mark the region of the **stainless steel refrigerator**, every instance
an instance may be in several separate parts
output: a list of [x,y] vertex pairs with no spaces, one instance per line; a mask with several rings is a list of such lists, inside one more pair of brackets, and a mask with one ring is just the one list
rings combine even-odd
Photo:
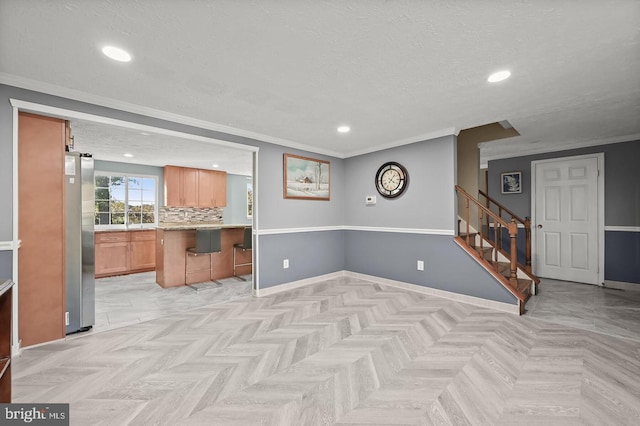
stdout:
[[76,152],[67,152],[65,158],[65,223],[66,249],[65,253],[66,265],[66,312],[65,317],[67,334],[89,330],[95,323],[95,291],[94,228],[94,216],[95,212],[94,193],[94,160],[90,154],[83,154]]

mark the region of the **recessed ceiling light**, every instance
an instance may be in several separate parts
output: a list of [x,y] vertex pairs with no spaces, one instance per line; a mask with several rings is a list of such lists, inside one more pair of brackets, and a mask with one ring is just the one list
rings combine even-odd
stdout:
[[127,62],[131,61],[131,55],[123,49],[113,46],[105,46],[102,50],[103,54],[112,59],[121,62]]
[[506,79],[510,77],[511,73],[507,70],[503,70],[492,74],[488,77],[487,81],[490,82],[498,82]]
[[345,125],[344,125],[337,127],[337,131],[340,133],[348,133],[350,131],[350,127]]
[[212,164],[212,167],[217,168],[219,167],[219,164]]
[[130,158],[134,157],[133,154],[129,153],[126,153],[122,155],[125,157]]

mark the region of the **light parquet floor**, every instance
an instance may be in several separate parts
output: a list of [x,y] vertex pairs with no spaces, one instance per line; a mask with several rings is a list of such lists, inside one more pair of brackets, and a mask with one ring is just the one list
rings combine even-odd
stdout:
[[96,334],[25,350],[14,364],[14,402],[70,402],[72,425],[531,425],[640,425],[640,342],[477,307],[350,278],[340,278],[267,297],[239,299]]
[[246,281],[240,281],[235,278],[222,279],[216,284],[212,282],[199,284],[194,287],[202,289],[198,291],[189,286],[170,287],[165,289],[156,284],[156,272],[147,272],[96,279],[95,284],[95,323],[91,331],[82,334],[104,331],[150,320],[196,308],[239,298],[251,296],[251,275],[245,275]]
[[592,285],[542,278],[538,288],[538,295],[527,302],[525,315],[528,316],[569,326],[611,335],[629,338],[640,341],[640,291],[626,291]]

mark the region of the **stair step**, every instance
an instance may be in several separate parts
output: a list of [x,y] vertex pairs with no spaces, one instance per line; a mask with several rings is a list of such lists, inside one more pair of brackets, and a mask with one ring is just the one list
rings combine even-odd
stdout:
[[[510,263],[506,262],[492,262],[496,268],[497,271],[503,275],[508,278],[510,277]],[[496,266],[497,263],[497,268]]]
[[[511,278],[511,264],[507,262],[491,262],[499,273],[503,275],[507,278]],[[523,291],[528,290],[531,285],[533,281],[529,279],[523,278],[518,278],[518,290]]]
[[[510,263],[506,262],[491,262],[499,273],[507,278],[510,278]],[[533,280],[528,279],[518,278],[518,282],[517,289],[524,293],[528,293]]]
[[[498,251],[498,246],[493,242],[480,235],[480,239],[477,238],[478,233],[469,233],[469,244],[466,243],[467,234],[463,233],[459,233],[454,239],[460,246],[490,273],[506,287],[517,297],[520,299],[520,314],[523,314],[526,301],[533,295],[534,283],[540,282],[531,273],[526,271],[524,266],[520,265],[518,271],[534,279],[517,278],[516,286],[515,290],[511,285],[506,286],[510,279],[510,268],[511,266],[509,262],[499,262],[494,260],[494,253]],[[480,244],[483,244],[480,250]],[[478,239],[478,244],[475,243]]]
[[525,294],[531,294],[531,285],[533,281],[529,279],[525,279],[519,278],[517,280],[517,289],[521,292]]
[[[493,247],[484,247],[483,246],[481,255],[483,259],[488,260],[486,261],[492,262]],[[472,246],[477,252],[481,250],[477,247],[472,245]]]
[[[469,245],[473,247],[475,244],[477,233],[470,233],[469,236]],[[459,236],[466,242],[467,233],[460,233]]]

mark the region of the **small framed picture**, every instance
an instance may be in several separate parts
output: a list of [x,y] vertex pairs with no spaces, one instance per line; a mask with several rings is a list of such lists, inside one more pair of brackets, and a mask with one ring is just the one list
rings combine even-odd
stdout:
[[501,174],[501,193],[504,194],[522,193],[522,173],[518,171],[519,172],[507,172]]

